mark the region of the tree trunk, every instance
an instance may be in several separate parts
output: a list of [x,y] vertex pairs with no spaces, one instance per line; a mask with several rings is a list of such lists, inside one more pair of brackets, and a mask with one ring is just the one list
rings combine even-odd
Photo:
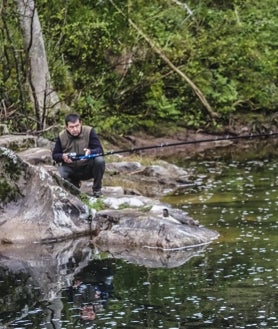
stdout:
[[34,0],[15,0],[17,8],[24,41],[24,48],[26,53],[27,69],[27,79],[30,89],[31,99],[33,103],[37,124],[37,129],[41,130],[45,128],[45,124],[46,116],[50,109],[53,110],[57,109],[59,102],[58,94],[51,88],[50,76],[46,52],[45,49],[42,31],[37,11]]

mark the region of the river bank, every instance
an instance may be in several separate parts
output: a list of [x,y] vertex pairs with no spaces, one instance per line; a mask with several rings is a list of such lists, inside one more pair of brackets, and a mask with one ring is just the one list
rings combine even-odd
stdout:
[[[106,249],[120,245],[126,248],[145,247],[166,250],[173,250],[208,243],[217,237],[218,233],[207,229],[201,225],[196,225],[196,221],[188,217],[185,212],[178,212],[169,205],[159,201],[160,197],[187,183],[188,172],[174,165],[161,160],[148,164],[142,164],[138,161],[132,161],[117,157],[107,162],[104,184],[104,195],[100,200],[91,196],[92,189],[91,182],[84,182],[80,190],[61,178],[52,162],[51,155],[51,147],[44,145],[50,142],[31,136],[12,136],[6,135],[1,138],[2,147],[0,149],[3,192],[1,202],[1,230],[0,241],[4,244],[24,243],[28,242],[45,243],[75,238],[84,235],[92,235],[92,241],[99,245],[104,243]],[[170,216],[164,216],[164,209],[170,212]],[[8,146],[16,148],[18,152],[13,152]]]
[[[90,232],[97,234],[104,231],[104,227],[111,229],[116,228],[119,222],[124,223],[126,229],[135,228],[131,222],[127,227],[126,217],[130,218],[133,212],[133,222],[138,222],[138,218],[157,220],[164,226],[163,209],[169,207],[158,200],[170,193],[174,194],[180,189],[190,185],[191,175],[190,169],[184,169],[171,162],[171,157],[186,159],[196,157],[203,158],[211,152],[225,150],[226,155],[229,147],[235,154],[247,156],[249,148],[254,150],[254,145],[259,141],[258,146],[264,153],[276,138],[267,138],[264,134],[252,135],[224,136],[210,135],[199,132],[184,131],[169,137],[156,137],[140,133],[139,135],[120,137],[116,140],[103,141],[107,157],[106,173],[104,179],[104,197],[100,200],[91,199],[91,182],[83,182],[80,191],[57,176],[57,169],[53,164],[51,157],[51,150],[54,144],[50,140],[30,135],[2,135],[0,139],[0,146],[4,147],[2,154],[8,165],[3,165],[2,176],[6,174],[5,188],[8,192],[2,193],[2,243],[12,243],[25,235],[28,240],[32,237],[39,241],[59,240]],[[164,244],[159,243],[159,248],[181,248],[185,242],[181,239],[175,244],[170,243],[165,240]],[[159,238],[151,240],[151,235],[148,242],[143,240],[143,245],[157,246]],[[16,201],[15,206],[11,207],[9,213],[6,206],[7,194],[11,201]],[[79,218],[85,221],[88,217],[103,219],[93,222],[80,222]],[[119,243],[128,244],[135,239],[118,239]],[[100,210],[120,210],[118,212],[100,214]],[[205,243],[206,231],[202,238],[192,244]],[[8,155],[5,147],[15,150],[15,155]],[[23,163],[10,172],[8,169],[14,167],[14,162]],[[20,173],[16,179],[12,178],[14,170]],[[106,241],[117,241],[117,238],[107,238]],[[162,233],[157,225],[157,237]],[[122,209],[132,209],[125,214]],[[142,237],[146,235],[141,226]],[[22,221],[22,230],[17,226]],[[38,211],[42,219],[37,220]],[[40,225],[40,229],[36,230],[35,225]],[[152,209],[159,204],[155,211]],[[10,186],[9,192],[6,186]],[[191,244],[187,240],[186,245]]]

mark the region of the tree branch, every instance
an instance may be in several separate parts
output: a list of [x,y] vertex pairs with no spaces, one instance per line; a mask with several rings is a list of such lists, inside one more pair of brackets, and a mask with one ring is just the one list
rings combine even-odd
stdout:
[[177,0],[173,0],[171,1],[178,5],[184,7],[187,12],[187,13],[189,16],[193,16],[193,12],[186,3],[181,3],[181,2]]
[[[197,87],[191,79],[176,66],[172,63],[172,62],[163,52],[159,47],[155,45],[153,41],[129,18],[128,19],[129,24],[143,37],[143,38],[165,63],[174,71],[184,80],[188,83],[202,103],[206,109],[211,118],[217,118],[218,114],[212,110],[212,109],[206,98],[199,88]],[[110,3],[115,7],[117,11],[123,15],[125,18],[126,16],[119,7],[115,4],[113,0],[110,0]]]

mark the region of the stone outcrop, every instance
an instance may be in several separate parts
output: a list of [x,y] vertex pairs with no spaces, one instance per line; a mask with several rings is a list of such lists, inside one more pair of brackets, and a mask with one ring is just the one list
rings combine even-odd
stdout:
[[[207,229],[203,227],[185,213],[181,212],[176,216],[177,212],[169,205],[161,203],[157,197],[179,186],[187,183],[188,173],[179,167],[161,161],[154,165],[144,166],[137,162],[129,163],[125,161],[107,161],[107,168],[105,177],[104,197],[100,199],[91,198],[91,186],[88,181],[83,183],[80,191],[59,177],[56,169],[51,162],[50,148],[34,147],[19,151],[15,153],[3,146],[0,150],[1,164],[1,177],[0,224],[1,228],[0,239],[2,243],[56,241],[71,238],[80,235],[92,234],[92,243],[103,249],[116,248],[123,246],[130,249],[135,248],[170,250],[176,250],[191,246],[203,246],[217,237],[218,233]],[[87,196],[87,203],[93,206],[89,208],[80,199],[79,193]],[[118,186],[108,186],[113,180],[120,183]],[[170,216],[164,214],[165,208],[170,212]],[[98,210],[100,206],[106,210]]]
[[0,147],[6,147],[16,152],[24,150],[33,147],[37,146],[37,139],[35,136],[29,135],[2,135],[0,138]]
[[1,170],[0,187],[0,222],[1,232],[0,234],[2,243],[13,243],[50,240],[59,240],[90,232],[90,224],[86,220],[89,216],[89,209],[82,203],[80,199],[65,188],[65,183],[58,176],[54,175],[43,166],[35,166],[24,161],[7,148],[0,148],[0,164]]

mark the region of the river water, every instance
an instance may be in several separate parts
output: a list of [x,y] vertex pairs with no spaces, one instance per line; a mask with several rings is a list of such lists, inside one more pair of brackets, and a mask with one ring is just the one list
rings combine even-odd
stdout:
[[[147,266],[115,257],[105,253],[75,243],[73,254],[68,246],[61,247],[58,252],[48,247],[33,256],[32,251],[22,251],[21,257],[3,253],[0,256],[0,328],[156,328],[174,329],[181,328],[278,328],[277,301],[278,240],[277,235],[278,201],[278,168],[276,151],[277,147],[271,152],[266,152],[266,144],[260,144],[250,151],[243,148],[239,152],[232,148],[216,152],[204,153],[193,159],[187,159],[181,155],[171,160],[190,171],[190,180],[174,195],[164,197],[163,201],[185,210],[202,224],[220,233],[219,238],[201,250],[188,257],[187,251],[180,251],[173,255],[160,255],[160,266]],[[185,260],[170,264],[171,257]]]

